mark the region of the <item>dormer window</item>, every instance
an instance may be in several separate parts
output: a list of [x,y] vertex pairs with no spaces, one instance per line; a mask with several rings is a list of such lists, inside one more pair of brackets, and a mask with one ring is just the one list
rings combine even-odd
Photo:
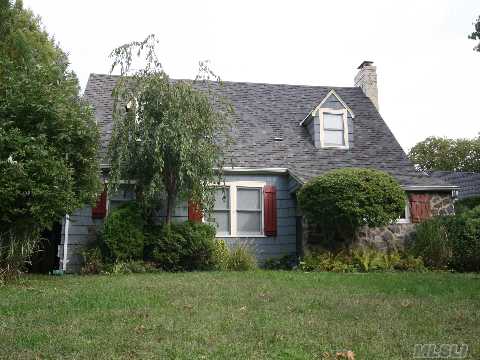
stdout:
[[318,149],[349,149],[354,146],[353,131],[353,123],[355,115],[349,107],[332,88],[318,105],[298,124],[305,127],[312,140],[314,146]]
[[320,127],[320,137],[321,147],[326,148],[348,148],[348,132],[347,109],[342,109],[338,110],[334,109],[323,108],[319,109]]

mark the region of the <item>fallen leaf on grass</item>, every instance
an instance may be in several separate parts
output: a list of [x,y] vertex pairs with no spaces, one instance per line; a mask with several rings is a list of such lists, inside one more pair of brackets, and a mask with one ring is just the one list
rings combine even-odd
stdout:
[[145,327],[144,325],[140,325],[136,327],[134,328],[136,329],[134,329],[136,333],[141,334],[145,331]]
[[341,352],[337,352],[336,355],[336,359],[355,360],[355,355],[353,351],[343,351]]

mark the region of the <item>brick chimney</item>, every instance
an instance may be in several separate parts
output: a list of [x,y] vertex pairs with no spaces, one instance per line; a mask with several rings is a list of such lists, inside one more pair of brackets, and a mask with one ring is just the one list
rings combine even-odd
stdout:
[[359,71],[354,80],[354,86],[361,88],[367,97],[369,97],[377,109],[379,111],[378,96],[377,79],[376,66],[374,66],[372,61],[363,61],[359,67],[358,66]]

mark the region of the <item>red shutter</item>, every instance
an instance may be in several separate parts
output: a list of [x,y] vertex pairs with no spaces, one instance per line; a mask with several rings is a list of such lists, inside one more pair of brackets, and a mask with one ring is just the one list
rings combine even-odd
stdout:
[[430,195],[426,194],[410,194],[410,207],[412,222],[414,223],[418,223],[431,217]]
[[203,213],[200,207],[195,203],[191,201],[189,201],[188,204],[188,220],[194,222],[201,222],[203,218]]
[[105,186],[105,189],[100,195],[94,208],[92,208],[92,218],[97,219],[101,219],[105,218],[107,211],[107,190]]
[[277,236],[277,212],[276,189],[274,186],[268,185],[264,187],[264,232],[266,236]]

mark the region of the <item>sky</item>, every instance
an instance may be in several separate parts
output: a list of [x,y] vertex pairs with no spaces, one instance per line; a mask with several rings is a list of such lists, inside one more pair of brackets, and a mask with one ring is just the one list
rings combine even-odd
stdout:
[[377,67],[380,113],[406,152],[418,142],[429,136],[460,137],[472,138],[480,133],[480,53],[473,50],[475,42],[466,38],[473,30],[473,22],[480,14],[480,0],[404,0],[400,1],[368,0],[267,1],[185,0],[166,1],[130,0],[24,0],[24,5],[41,17],[46,29],[69,55],[71,66],[78,76],[83,90],[90,73],[109,73],[111,63],[108,54],[117,46],[155,34],[160,42],[160,56],[163,67],[172,78],[194,78],[197,73],[199,60],[209,60],[212,68],[223,80],[234,81],[333,86],[352,86],[357,66],[364,60],[372,60]]

